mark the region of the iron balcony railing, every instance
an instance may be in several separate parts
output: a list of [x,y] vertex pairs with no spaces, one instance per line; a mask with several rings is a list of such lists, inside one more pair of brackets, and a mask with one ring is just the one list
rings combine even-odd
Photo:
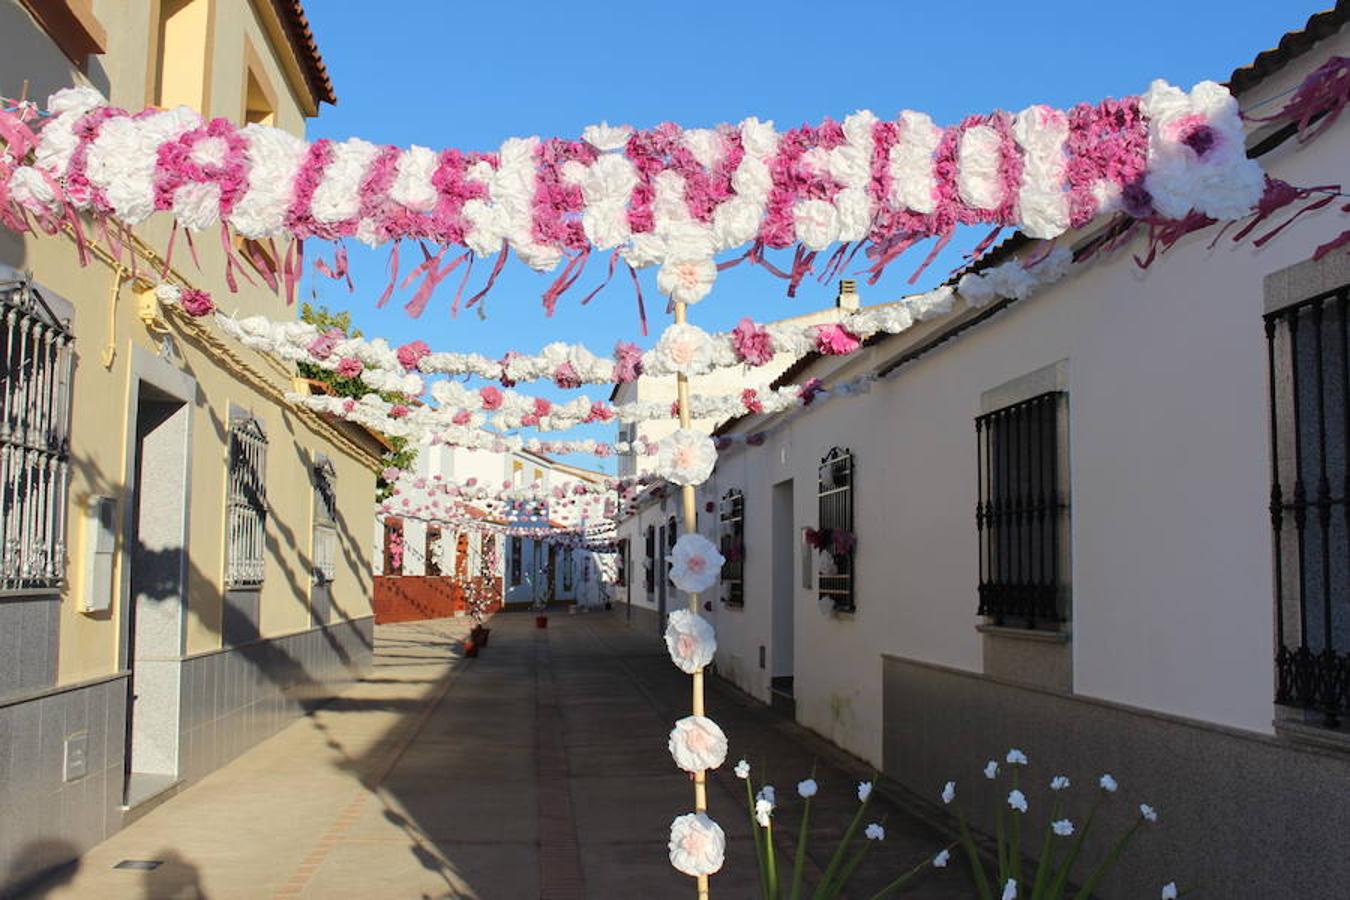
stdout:
[[[822,460],[818,470],[818,528],[823,536],[844,532],[852,539],[854,526],[854,499],[855,469],[853,455],[850,450],[834,447]],[[844,552],[833,552],[833,539],[830,546],[822,549],[821,556],[828,555],[832,564],[832,573],[822,571],[818,579],[818,594],[820,599],[830,603],[835,612],[852,612],[856,611],[854,574],[856,550],[851,546]]]

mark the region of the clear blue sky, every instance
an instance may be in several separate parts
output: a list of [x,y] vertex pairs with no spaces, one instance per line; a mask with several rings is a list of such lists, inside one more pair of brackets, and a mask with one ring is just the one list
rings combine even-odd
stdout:
[[[507,136],[578,136],[585,126],[601,120],[645,128],[663,121],[704,128],[754,115],[785,128],[867,108],[886,118],[912,107],[947,125],[971,113],[1046,103],[1057,106],[1140,92],[1157,76],[1186,87],[1205,78],[1221,81],[1327,4],[1326,0],[1140,0],[1127,4],[1043,0],[1037,3],[834,0],[829,3],[685,0],[679,4],[558,2],[460,3],[447,0],[311,0],[306,8],[340,100],[310,124],[310,137],[362,137],[373,142],[492,151]],[[350,309],[359,328],[397,344],[420,336],[436,348],[502,355],[508,349],[532,351],[553,340],[579,341],[603,355],[621,338],[647,345],[665,325],[664,304],[648,271],[643,280],[653,338],[639,340],[633,288],[623,272],[586,308],[578,303],[603,278],[605,257],[598,257],[549,319],[539,300],[552,279],[512,261],[486,300],[486,317],[448,314],[459,272],[446,281],[418,321],[404,315],[397,298],[381,311],[373,303],[385,286],[387,252],[351,247],[356,294],[332,281],[311,278],[304,295],[335,309]],[[743,266],[722,274],[712,295],[692,310],[691,319],[709,330],[730,328],[744,314],[766,321],[796,315],[832,302],[835,287],[808,280],[791,300],[782,282],[758,268]],[[928,251],[920,246],[902,257],[876,286],[860,285],[864,303],[883,303],[915,290],[904,283]],[[917,285],[929,288],[948,274],[975,239],[951,248]],[[563,397],[548,385],[528,385],[527,390]],[[490,261],[479,261],[474,280],[486,278]],[[612,439],[613,428],[581,433]],[[607,393],[604,387],[588,387],[591,397]],[[593,457],[573,461],[594,467]]]

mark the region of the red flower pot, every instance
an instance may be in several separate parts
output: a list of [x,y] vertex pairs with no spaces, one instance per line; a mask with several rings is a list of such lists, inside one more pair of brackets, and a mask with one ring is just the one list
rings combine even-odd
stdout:
[[535,620],[537,628],[543,629],[548,627],[548,617],[545,615],[538,615]]
[[471,639],[464,642],[464,656],[470,658],[477,657],[479,650],[478,645]]

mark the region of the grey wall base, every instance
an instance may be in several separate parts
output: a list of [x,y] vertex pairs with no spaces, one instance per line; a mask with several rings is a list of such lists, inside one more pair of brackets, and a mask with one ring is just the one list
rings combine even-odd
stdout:
[[[1344,836],[1350,833],[1350,753],[1315,749],[1296,743],[912,661],[883,657],[883,767],[887,775],[922,798],[937,798],[947,780],[955,780],[961,806],[985,834],[993,832],[992,812],[1010,790],[1004,757],[1011,746],[1022,749],[1031,761],[1021,778],[1030,806],[1022,831],[1038,842],[1045,829],[1050,805],[1049,779],[1056,774],[1068,775],[1073,787],[1065,794],[1067,817],[1080,824],[1099,791],[1099,775],[1110,772],[1121,785],[1118,793],[1107,797],[1083,852],[1085,861],[1095,868],[1124,829],[1139,818],[1138,805],[1145,801],[1159,810],[1160,822],[1137,835],[1118,869],[1096,894],[1106,900],[1157,897],[1162,884],[1175,880],[1182,889],[1199,888],[1207,896],[1231,899],[1344,896],[1350,880],[1350,857],[1343,852]],[[980,772],[989,759],[998,759],[1003,770],[997,783],[986,780]]]
[[[659,613],[656,609],[635,604],[631,608],[631,615],[628,619],[628,626],[639,632],[659,636],[663,631],[664,623],[660,621]],[[620,614],[625,614],[630,608],[622,604],[616,604],[615,610]]]
[[[127,680],[125,672],[109,679],[42,692],[29,699],[0,701],[0,897],[7,897],[26,880],[75,858],[122,828]],[[181,666],[179,779],[196,781],[370,672],[373,638],[372,616],[183,659]],[[64,782],[64,746],[66,737],[86,731],[86,775]]]

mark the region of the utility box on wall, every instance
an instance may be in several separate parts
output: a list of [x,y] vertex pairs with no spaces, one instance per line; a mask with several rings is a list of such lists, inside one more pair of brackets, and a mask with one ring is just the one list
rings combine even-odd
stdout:
[[111,606],[113,594],[113,576],[116,541],[115,518],[116,502],[114,498],[93,495],[88,501],[83,524],[82,575],[79,596],[79,612],[92,614],[107,611]]

